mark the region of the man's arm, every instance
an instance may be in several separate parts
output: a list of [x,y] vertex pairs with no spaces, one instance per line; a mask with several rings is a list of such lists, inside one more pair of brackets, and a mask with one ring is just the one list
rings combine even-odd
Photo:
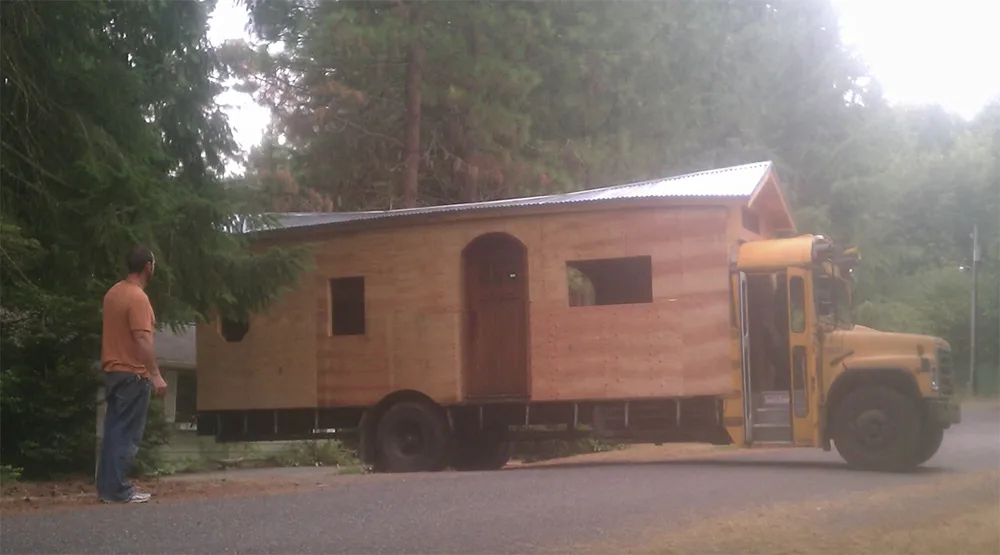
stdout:
[[153,340],[154,318],[152,308],[145,297],[140,301],[133,302],[128,311],[129,324],[132,336],[138,348],[138,357],[150,375],[153,386],[158,396],[162,396],[166,394],[167,385],[160,372],[156,359],[153,346]]
[[134,329],[130,332],[138,347],[138,353],[140,362],[144,365],[151,376],[158,377],[161,375],[158,366],[155,355],[153,343],[153,335],[152,331],[143,329]]

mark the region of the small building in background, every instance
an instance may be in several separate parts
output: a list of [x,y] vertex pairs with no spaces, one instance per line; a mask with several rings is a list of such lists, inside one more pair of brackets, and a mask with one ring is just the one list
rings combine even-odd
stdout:
[[195,430],[197,378],[195,325],[188,325],[176,332],[166,329],[154,332],[154,347],[162,374],[168,386],[163,408],[165,420],[181,430]]

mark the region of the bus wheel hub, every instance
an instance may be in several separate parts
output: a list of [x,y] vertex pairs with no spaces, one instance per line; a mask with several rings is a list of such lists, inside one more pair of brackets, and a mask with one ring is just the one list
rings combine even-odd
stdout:
[[858,416],[856,420],[855,431],[856,436],[860,443],[873,447],[883,445],[888,442],[891,429],[891,424],[883,411],[870,410],[864,412]]

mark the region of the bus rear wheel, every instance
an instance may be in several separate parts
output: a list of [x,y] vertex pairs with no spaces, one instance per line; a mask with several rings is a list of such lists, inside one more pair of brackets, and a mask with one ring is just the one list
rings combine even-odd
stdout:
[[503,429],[487,429],[471,433],[463,434],[457,437],[452,456],[452,467],[459,471],[474,471],[497,470],[506,465],[512,454],[512,443],[506,440]]
[[403,401],[391,406],[378,421],[376,436],[376,449],[379,468],[387,472],[424,472],[441,470],[447,465],[448,449],[450,441],[450,429],[443,411],[429,403],[416,401]]

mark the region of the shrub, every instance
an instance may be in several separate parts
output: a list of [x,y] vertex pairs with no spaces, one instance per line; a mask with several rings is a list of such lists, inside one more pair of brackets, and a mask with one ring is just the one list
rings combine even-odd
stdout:
[[97,380],[88,358],[80,355],[87,352],[85,339],[78,337],[61,337],[55,333],[16,338],[5,331],[2,343],[3,367],[0,374],[0,458],[10,467],[24,468],[24,478],[45,478],[60,474],[83,472],[92,472],[95,454],[95,419]]
[[595,439],[588,438],[571,441],[555,440],[524,442],[515,442],[513,457],[524,462],[534,462],[551,459],[567,457],[582,454],[615,450],[624,448],[626,445],[607,444]]
[[151,402],[142,441],[131,470],[132,476],[151,476],[161,474],[164,466],[161,456],[161,448],[169,444],[171,427],[169,423],[165,421],[164,410],[164,400],[154,395]]
[[17,482],[23,474],[23,469],[9,465],[0,465],[0,486],[7,486]]
[[361,465],[356,452],[348,448],[342,443],[336,440],[319,440],[317,441],[304,441],[297,443],[286,451],[275,457],[275,463],[282,466],[352,466]]

